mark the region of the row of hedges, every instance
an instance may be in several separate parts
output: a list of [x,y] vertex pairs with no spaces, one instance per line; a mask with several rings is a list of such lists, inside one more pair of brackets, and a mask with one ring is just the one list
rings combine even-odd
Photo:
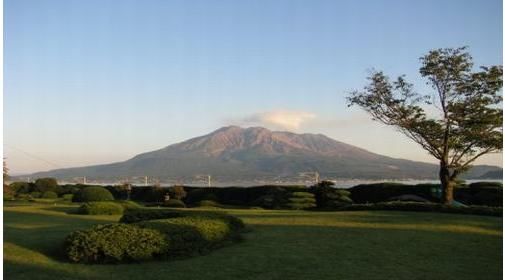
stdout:
[[133,262],[162,258],[185,257],[201,254],[222,246],[231,241],[236,241],[240,239],[240,234],[244,227],[243,223],[239,218],[219,213],[189,212],[179,212],[163,210],[143,209],[129,209],[121,219],[122,223],[96,226],[88,230],[72,232],[64,241],[64,252],[70,261],[84,263],[110,263]]
[[[355,186],[349,189],[351,194],[350,197],[357,204],[384,202],[389,200],[394,197],[405,195],[415,195],[432,202],[441,202],[435,190],[440,189],[440,184],[427,184],[409,185],[394,183],[379,183],[375,184],[366,184]],[[503,191],[502,184],[497,182],[477,182],[468,185],[455,188],[454,193],[455,200],[468,205],[475,205],[499,207],[503,205]]]
[[440,212],[444,213],[467,214],[474,215],[495,216],[502,217],[502,207],[473,206],[469,206],[463,207],[446,205],[437,203],[402,202],[379,202],[381,203],[365,204],[355,204],[342,207],[337,210],[344,211],[356,211],[379,210],[407,211],[424,212]]
[[88,202],[83,204],[78,208],[77,213],[85,215],[121,215],[124,211],[137,209],[141,207],[140,205],[132,201],[116,201],[112,202],[102,201],[97,201],[95,202]]

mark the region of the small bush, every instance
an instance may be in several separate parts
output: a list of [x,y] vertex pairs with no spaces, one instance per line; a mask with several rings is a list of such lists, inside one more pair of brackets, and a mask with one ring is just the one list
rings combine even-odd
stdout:
[[65,240],[64,245],[64,250],[67,257],[71,262],[90,263],[113,263],[139,261],[152,259],[166,251],[168,246],[165,236],[158,231],[146,228],[140,228],[134,225],[122,224],[110,224],[96,226],[88,230],[72,232]]
[[241,230],[245,228],[245,226],[242,220],[234,216],[221,213],[204,211],[181,211],[165,209],[149,209],[141,208],[139,209],[133,209],[127,210],[121,218],[119,222],[126,223],[135,223],[143,221],[152,220],[167,219],[183,217],[196,216],[204,216],[208,217],[217,218],[225,221],[234,230]]
[[19,192],[16,196],[16,199],[19,200],[29,200],[33,199],[30,194],[20,193]]
[[58,196],[56,192],[51,191],[47,191],[43,193],[42,192],[41,198],[51,199],[55,199],[59,197]]
[[71,194],[66,194],[62,195],[63,200],[70,201],[72,201],[72,199],[74,195],[70,193]]
[[468,185],[468,187],[472,189],[487,188],[497,188],[501,189],[503,188],[503,184],[500,182],[476,182]]
[[114,200],[113,196],[112,195],[108,190],[102,187],[98,187],[95,186],[91,187],[85,187],[75,194],[72,200],[74,202],[84,202],[105,201],[110,201]]
[[81,207],[77,210],[79,214],[90,215],[119,215],[123,214],[123,206],[117,203],[111,202],[89,202],[79,206]]
[[184,202],[180,200],[176,199],[171,199],[169,200],[164,202],[163,205],[163,206],[167,207],[176,208],[185,208],[186,206]]
[[33,192],[29,193],[30,197],[33,198],[40,198],[42,197],[42,193],[40,192]]
[[121,200],[119,201],[114,201],[117,203],[121,205],[124,209],[125,210],[133,209],[137,209],[142,207],[143,206],[133,201],[129,200]]
[[203,200],[199,202],[198,201],[197,206],[202,207],[208,207],[221,208],[224,206],[213,200]]
[[462,207],[433,203],[405,202],[380,202],[382,203],[368,204],[356,204],[345,206],[339,209],[343,211],[377,210],[386,210],[407,211],[430,212],[437,212],[475,215],[494,216],[502,216],[502,208],[500,207],[474,206]]

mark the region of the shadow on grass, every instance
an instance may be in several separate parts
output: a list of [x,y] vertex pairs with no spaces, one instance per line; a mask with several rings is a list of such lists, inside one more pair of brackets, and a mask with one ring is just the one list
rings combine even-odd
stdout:
[[[67,279],[78,280],[93,279],[89,276],[82,276],[76,273],[59,269],[49,266],[38,265],[36,264],[19,263],[12,261],[4,261],[4,276],[6,276],[6,279],[31,279],[46,280],[44,279],[53,280],[58,280]],[[6,275],[14,276],[15,274],[15,278],[11,278]]]

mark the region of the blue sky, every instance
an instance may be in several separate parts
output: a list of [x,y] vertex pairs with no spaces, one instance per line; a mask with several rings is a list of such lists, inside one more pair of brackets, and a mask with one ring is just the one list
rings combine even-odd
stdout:
[[[393,76],[405,73],[420,91],[427,90],[418,74],[420,56],[433,48],[468,46],[477,66],[502,64],[502,2],[497,0],[397,1],[393,0],[373,1],[231,1],[79,0],[4,0],[4,152],[13,174],[57,168],[126,160],[134,155],[207,133],[225,125],[261,125],[274,129],[319,133],[386,155],[424,161],[433,161],[424,151],[390,128],[375,123],[357,109],[347,108],[344,97],[350,90],[363,87],[369,68],[380,69]],[[500,155],[485,158],[481,163],[502,164]]]

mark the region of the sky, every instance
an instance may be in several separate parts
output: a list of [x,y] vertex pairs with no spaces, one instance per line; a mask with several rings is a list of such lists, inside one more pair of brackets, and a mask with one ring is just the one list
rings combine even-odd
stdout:
[[[335,139],[385,155],[428,162],[435,162],[427,153],[392,128],[374,122],[358,108],[347,108],[345,97],[353,90],[362,88],[371,69],[381,70],[393,77],[404,73],[418,91],[431,93],[419,74],[419,57],[436,48],[468,46],[476,65],[502,65],[502,0],[355,1],[260,0],[256,1],[217,0],[158,0],[4,0],[4,156],[13,175],[64,167],[79,166],[127,160],[135,155],[208,133],[225,125],[257,126],[303,133],[322,133]],[[477,163],[502,165],[502,154],[484,157]]]

